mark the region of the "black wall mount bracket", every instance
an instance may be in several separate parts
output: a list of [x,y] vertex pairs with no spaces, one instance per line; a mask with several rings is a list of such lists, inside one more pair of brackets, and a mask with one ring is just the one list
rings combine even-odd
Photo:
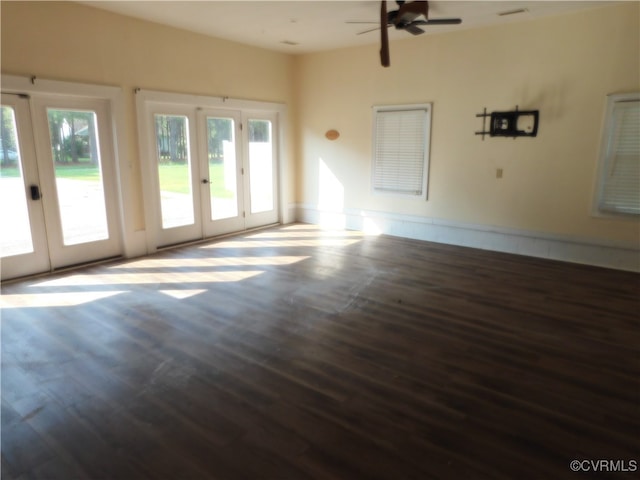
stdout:
[[[494,137],[509,137],[513,138],[522,137],[533,137],[537,136],[539,117],[539,110],[519,111],[517,105],[515,111],[497,112],[488,113],[485,107],[482,113],[476,115],[476,117],[483,117],[483,123],[482,131],[475,132],[476,135],[482,135],[482,140],[487,135]],[[486,129],[486,121],[489,117],[489,130]]]

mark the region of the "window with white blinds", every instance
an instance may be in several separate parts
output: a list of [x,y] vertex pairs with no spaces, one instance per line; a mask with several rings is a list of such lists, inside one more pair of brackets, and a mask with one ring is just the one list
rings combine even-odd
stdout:
[[632,95],[613,95],[609,97],[608,101],[601,157],[597,206],[599,211],[606,212],[640,215],[640,93]]
[[430,122],[430,104],[387,107],[374,107],[374,131],[373,188],[375,192],[399,194],[426,198],[428,167]]

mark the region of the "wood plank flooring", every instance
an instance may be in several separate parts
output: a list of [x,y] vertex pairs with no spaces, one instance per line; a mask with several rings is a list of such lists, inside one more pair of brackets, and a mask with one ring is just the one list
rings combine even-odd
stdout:
[[[570,471],[571,460],[621,460],[628,469],[639,460],[640,276],[632,273],[383,236],[378,237],[295,224],[169,251],[147,257],[2,286],[2,479],[393,479],[554,479],[594,477]],[[636,478],[637,472],[609,474],[606,478]]]

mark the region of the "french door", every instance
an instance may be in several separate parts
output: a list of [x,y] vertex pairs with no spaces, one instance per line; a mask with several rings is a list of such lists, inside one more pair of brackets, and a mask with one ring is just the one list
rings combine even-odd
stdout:
[[50,270],[50,265],[43,206],[39,198],[39,176],[37,166],[34,140],[28,100],[22,96],[2,94],[0,98],[1,107],[0,156],[0,251],[2,280]]
[[157,231],[157,246],[165,246],[209,237],[278,222],[277,189],[277,144],[276,140],[277,117],[275,113],[240,111],[220,109],[196,109],[178,106],[160,105],[150,110],[154,150],[152,161]]
[[51,96],[28,97],[4,93],[1,98],[2,110],[0,161],[0,253],[2,261],[1,279],[14,278],[119,255],[121,248],[117,201],[117,188],[108,103],[102,100]]

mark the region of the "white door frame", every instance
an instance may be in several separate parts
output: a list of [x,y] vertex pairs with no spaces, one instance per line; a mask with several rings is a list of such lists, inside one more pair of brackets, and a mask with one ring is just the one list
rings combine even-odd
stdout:
[[[38,95],[31,99],[31,108],[36,145],[36,153],[45,213],[45,221],[52,269],[118,256],[122,256],[122,240],[120,220],[118,213],[119,201],[117,173],[111,140],[113,136],[109,119],[110,115],[108,102],[103,99],[86,98],[52,95]],[[96,132],[99,140],[98,145],[101,162],[101,178],[103,185],[106,217],[109,238],[72,245],[64,245],[58,189],[52,157],[49,122],[47,114],[49,108],[68,110],[90,111],[95,112],[97,119]]]
[[[232,111],[251,112],[255,114],[275,115],[278,127],[273,139],[276,151],[276,186],[283,185],[283,179],[287,173],[282,169],[285,163],[283,158],[284,128],[286,113],[286,105],[278,103],[265,102],[237,99],[231,99],[227,97],[215,97],[170,93],[148,90],[136,89],[136,107],[137,111],[141,168],[142,172],[148,172],[153,168],[152,161],[155,155],[155,151],[153,126],[149,120],[151,112],[159,107],[178,106],[191,108],[195,112],[210,110],[221,111],[225,110]],[[157,222],[158,217],[154,178],[146,173],[143,176],[143,192],[145,204],[145,216],[147,247],[147,253],[153,253],[160,247]],[[284,214],[283,189],[276,190],[276,223],[290,216]]]
[[123,255],[128,258],[142,255],[146,253],[145,233],[143,228],[136,220],[136,210],[131,207],[139,204],[137,194],[138,190],[132,182],[134,174],[134,163],[129,151],[129,138],[125,113],[125,99],[121,87],[61,81],[21,76],[2,74],[0,82],[1,90],[6,93],[25,94],[31,97],[42,95],[70,96],[76,98],[83,98],[104,99],[109,103],[111,128],[113,135],[112,147],[117,177],[118,214],[120,226]]
[[[32,245],[32,252],[8,256],[1,259],[1,270],[0,274],[2,279],[10,279],[51,270],[42,199],[32,199],[28,193],[31,186],[36,186],[41,191],[39,175],[36,161],[35,142],[33,133],[29,101],[26,97],[13,94],[3,94],[1,100],[2,106],[8,106],[14,109],[17,132],[18,152],[23,181],[23,190],[25,194]],[[11,205],[0,205],[4,209],[11,209]],[[1,228],[6,228],[4,224]]]
[[[278,135],[279,127],[278,116],[272,112],[246,111],[243,114],[243,124],[245,127],[243,133],[243,144],[246,149],[245,158],[247,163],[246,166],[248,174],[245,179],[245,199],[246,221],[245,227],[249,229],[278,222],[280,217],[278,205],[280,201],[278,193],[279,191],[279,146]],[[249,120],[265,120],[270,122],[272,126],[271,144],[272,146],[272,181],[271,188],[274,195],[273,199],[274,209],[255,213],[251,211],[252,205],[251,190],[250,186],[251,182],[251,175],[256,173],[249,168],[250,156]]]
[[[141,130],[141,144],[146,141],[147,153],[141,167],[143,174],[143,187],[145,191],[145,212],[147,236],[151,234],[155,239],[158,246],[163,246],[181,243],[196,238],[202,238],[202,225],[200,181],[200,163],[197,147],[196,116],[194,110],[183,105],[160,103],[149,104],[145,114],[147,115],[144,130]],[[156,161],[157,153],[155,134],[155,115],[164,115],[185,117],[187,121],[187,132],[191,172],[191,183],[194,224],[169,228],[163,228],[161,206],[160,200],[161,196],[158,170]]]
[[216,220],[212,219],[210,195],[207,191],[211,188],[208,183],[201,183],[202,196],[203,228],[203,237],[209,237],[244,230],[245,224],[242,214],[244,208],[243,187],[243,139],[241,127],[242,119],[241,111],[228,109],[200,109],[197,114],[198,126],[198,138],[201,139],[198,143],[200,162],[201,181],[206,179],[209,183],[208,166],[208,145],[207,118],[218,117],[232,119],[234,123],[234,134],[236,163],[235,167],[236,173],[236,200],[237,216]]

